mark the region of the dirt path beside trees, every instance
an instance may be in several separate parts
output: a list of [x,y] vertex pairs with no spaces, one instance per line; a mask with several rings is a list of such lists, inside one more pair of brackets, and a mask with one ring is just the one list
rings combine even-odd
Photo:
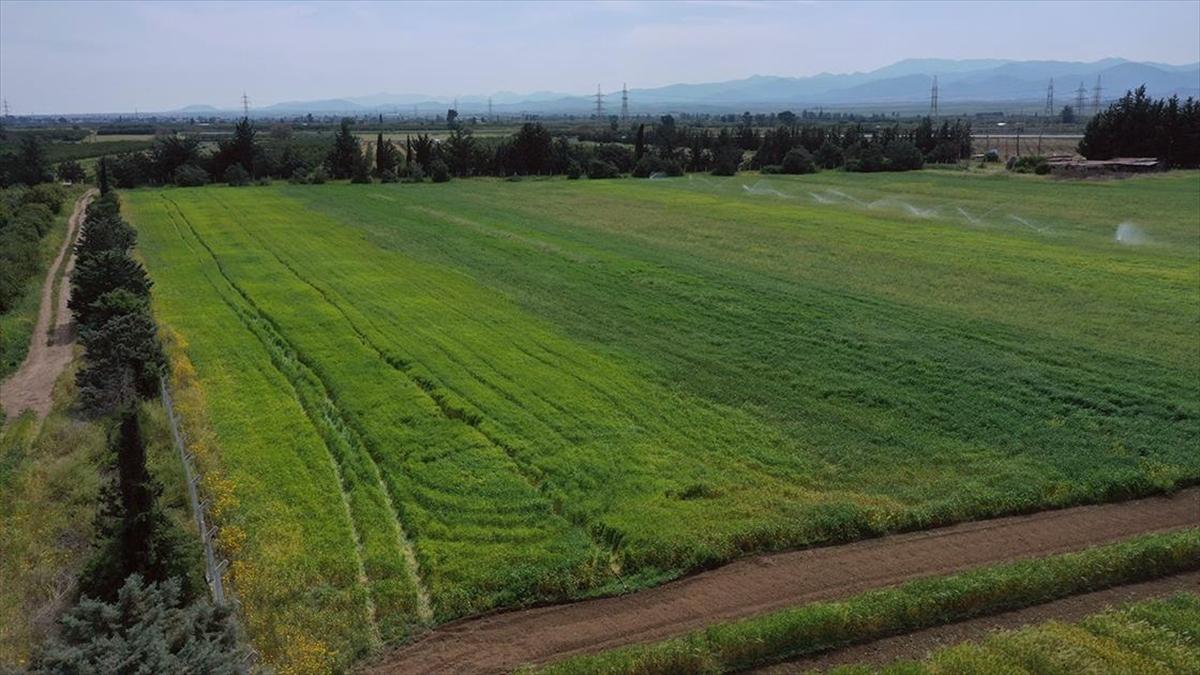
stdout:
[[[98,193],[93,189],[86,192],[77,200],[67,225],[68,230],[58,254],[48,269],[43,283],[37,320],[31,338],[29,351],[18,370],[7,380],[0,384],[0,404],[7,419],[14,419],[26,410],[33,410],[39,419],[44,419],[51,409],[53,385],[71,360],[75,336],[72,316],[67,306],[70,294],[70,276],[75,260],[73,249],[87,206]],[[60,290],[55,298],[55,281],[62,271]]]
[[837,599],[923,577],[946,575],[981,566],[1075,551],[1140,535],[1200,525],[1200,488],[1191,488],[1172,496],[1079,507],[969,523],[827,547],[756,556],[654,588],[622,596],[489,615],[443,625],[412,644],[383,655],[362,669],[373,673],[504,673],[524,664],[540,664],[578,654],[670,637],[712,624],[812,602]]

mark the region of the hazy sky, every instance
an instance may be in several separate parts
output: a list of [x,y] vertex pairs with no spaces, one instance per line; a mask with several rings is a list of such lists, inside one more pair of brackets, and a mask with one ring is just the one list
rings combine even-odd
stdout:
[[589,94],[599,83],[607,90],[690,82],[705,82],[763,74],[795,76],[874,69],[910,57],[1094,60],[1111,56],[1179,64],[1200,61],[1200,2],[849,3],[833,2],[369,3],[273,2],[24,2],[0,0],[0,92],[15,113],[166,110],[197,102],[234,108],[244,88],[255,106],[293,100],[414,92],[448,96],[537,89]]

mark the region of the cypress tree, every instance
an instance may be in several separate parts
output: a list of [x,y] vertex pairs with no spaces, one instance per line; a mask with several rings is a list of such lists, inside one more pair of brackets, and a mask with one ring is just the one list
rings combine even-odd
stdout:
[[641,160],[645,153],[644,141],[645,123],[640,124],[636,135],[635,148],[635,162]]
[[101,156],[99,163],[98,176],[99,190],[102,195],[110,192],[110,187],[107,166],[107,156]]

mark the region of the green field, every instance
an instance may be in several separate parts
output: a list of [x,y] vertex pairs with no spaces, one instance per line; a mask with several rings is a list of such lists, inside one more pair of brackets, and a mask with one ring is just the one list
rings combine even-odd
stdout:
[[175,385],[215,506],[250,634],[271,663],[287,668],[346,662],[382,641],[401,640],[417,627],[499,607],[634,588],[741,555],[992,515],[1157,492],[1200,480],[1200,180],[1195,172],[1099,183],[949,172],[867,175],[826,173],[813,176],[594,181],[458,181],[442,185],[345,185],[147,190],[126,193],[126,204],[155,286],[155,309],[174,339]]
[[1074,625],[1052,621],[1014,631],[997,632],[979,643],[967,643],[939,650],[923,661],[897,663],[885,668],[845,667],[832,670],[830,675],[865,675],[878,672],[887,675],[927,675],[958,673],[1135,673],[1139,675],[1187,673],[1200,672],[1200,595],[1182,593],[1166,599],[1137,603],[1090,616]]

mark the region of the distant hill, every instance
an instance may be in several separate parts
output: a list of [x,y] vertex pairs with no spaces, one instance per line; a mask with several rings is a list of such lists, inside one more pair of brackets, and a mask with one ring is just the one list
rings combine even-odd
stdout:
[[[1092,90],[1099,78],[1103,99],[1110,100],[1144,83],[1152,96],[1200,96],[1200,63],[1177,65],[1137,62],[1116,58],[1088,62],[921,58],[904,60],[873,71],[800,77],[757,75],[730,81],[674,84],[655,88],[633,89],[629,92],[631,109],[640,112],[684,111],[703,112],[729,112],[753,109],[864,107],[913,106],[928,101],[933,78],[938,77],[940,103],[1015,104],[1042,105],[1050,79],[1054,80],[1057,108],[1074,100],[1076,88],[1083,86],[1086,100],[1092,101]],[[379,93],[364,96],[278,103],[253,111],[260,113],[346,113],[357,114],[395,111],[415,105],[422,113],[449,108],[455,99],[415,93]],[[522,112],[587,114],[594,110],[594,96],[542,91],[530,93],[496,92],[490,95],[471,94],[457,97],[462,114],[482,114],[491,106],[496,112],[509,114]],[[180,112],[217,112],[212,106],[189,106]],[[619,92],[608,92],[609,111],[619,107]]]

